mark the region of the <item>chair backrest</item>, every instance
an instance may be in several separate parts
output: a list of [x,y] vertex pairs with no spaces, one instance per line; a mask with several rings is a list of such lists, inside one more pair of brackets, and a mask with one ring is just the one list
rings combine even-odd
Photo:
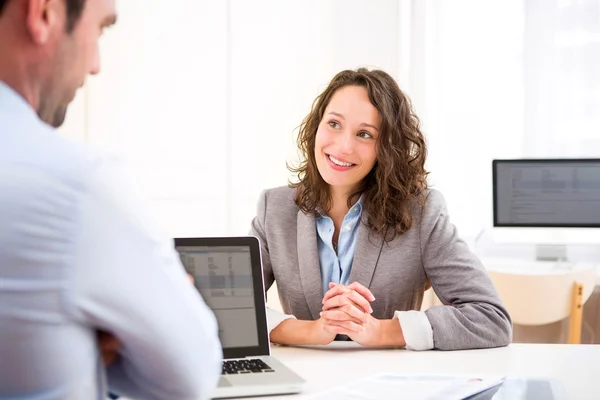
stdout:
[[570,315],[573,296],[574,282],[583,283],[583,302],[587,301],[594,289],[596,281],[596,272],[594,268],[559,270],[539,272],[525,271],[509,271],[488,270],[489,274],[514,323],[521,325],[542,325],[560,321]]

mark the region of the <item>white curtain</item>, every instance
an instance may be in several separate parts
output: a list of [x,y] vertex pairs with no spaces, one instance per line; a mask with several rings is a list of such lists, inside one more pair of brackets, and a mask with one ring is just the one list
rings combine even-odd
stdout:
[[498,158],[543,157],[599,157],[600,150],[600,0],[425,0],[403,0],[400,7],[401,23],[400,80],[413,99],[429,142],[430,155],[428,166],[432,172],[430,182],[444,193],[453,219],[464,236],[473,239],[479,232],[492,226],[492,208],[491,159]]
[[92,143],[129,161],[136,185],[145,194],[171,234],[184,236],[242,234],[247,231],[261,189],[285,184],[289,175],[284,163],[296,161],[295,130],[316,96],[338,70],[365,65],[384,69],[397,78],[402,88],[411,96],[429,143],[430,182],[445,195],[451,216],[463,237],[472,238],[492,223],[491,164],[492,158],[600,156],[600,0],[254,0],[178,0],[165,9],[162,1],[130,0],[119,2],[119,24],[103,38],[102,74],[91,79],[70,110],[63,134]]
[[431,172],[430,183],[442,192],[446,198],[451,216],[463,237],[471,238],[491,223],[491,159],[521,157],[524,143],[523,115],[522,54],[524,8],[521,0],[484,1],[470,0],[439,1],[435,0],[404,0],[401,7],[403,18],[409,25],[404,24],[401,34],[406,38],[402,53],[412,61],[405,62],[400,81],[411,96],[429,142],[428,168]]
[[525,0],[524,60],[525,128],[525,155],[535,157],[600,157],[600,0]]

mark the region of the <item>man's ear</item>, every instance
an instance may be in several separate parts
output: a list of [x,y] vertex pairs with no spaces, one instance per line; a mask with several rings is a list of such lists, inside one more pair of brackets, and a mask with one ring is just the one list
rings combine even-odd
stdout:
[[64,29],[66,15],[65,0],[26,0],[26,27],[34,43],[40,45],[47,43],[53,33],[57,28]]

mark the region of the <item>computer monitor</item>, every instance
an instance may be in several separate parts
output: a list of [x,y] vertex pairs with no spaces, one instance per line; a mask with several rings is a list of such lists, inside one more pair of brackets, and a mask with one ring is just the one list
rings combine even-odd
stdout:
[[512,159],[510,160],[493,160],[492,166],[493,174],[493,226],[501,228],[529,228],[518,230],[510,229],[510,234],[515,241],[523,241],[518,237],[524,235],[537,245],[555,246],[550,252],[555,252],[556,256],[544,257],[538,254],[538,258],[566,258],[556,246],[563,246],[567,244],[600,244],[600,230],[595,228],[600,228],[600,159]]

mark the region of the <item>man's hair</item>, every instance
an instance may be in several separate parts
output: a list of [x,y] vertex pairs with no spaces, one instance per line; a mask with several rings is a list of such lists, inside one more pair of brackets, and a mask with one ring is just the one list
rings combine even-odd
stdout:
[[[86,0],[65,0],[66,3],[67,13],[66,31],[69,33],[73,31],[83,12]],[[0,0],[0,18],[6,5],[10,0]]]
[[419,204],[424,206],[427,188],[426,178],[428,174],[424,167],[427,151],[425,139],[419,127],[420,123],[412,108],[410,101],[403,93],[394,79],[384,71],[361,68],[356,70],[345,70],[335,76],[324,91],[315,99],[311,111],[299,127],[298,146],[304,159],[297,168],[288,166],[289,170],[297,175],[297,183],[290,183],[290,187],[297,189],[295,202],[304,213],[314,212],[320,208],[325,211],[330,209],[332,200],[328,185],[319,174],[315,157],[315,137],[326,108],[335,92],[344,86],[359,86],[365,88],[371,103],[378,110],[381,120],[380,132],[376,144],[376,162],[373,168],[365,177],[360,188],[348,197],[348,207],[352,206],[352,201],[363,195],[362,205],[364,221],[371,230],[389,242],[412,227],[414,206]]

